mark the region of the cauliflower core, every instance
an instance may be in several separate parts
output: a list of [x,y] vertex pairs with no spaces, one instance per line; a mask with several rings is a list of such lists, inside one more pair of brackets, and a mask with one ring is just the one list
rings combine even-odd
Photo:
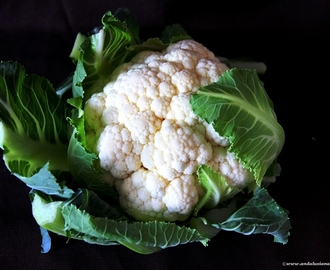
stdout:
[[199,164],[207,164],[226,177],[229,185],[241,187],[251,178],[249,173],[227,150],[229,143],[227,139],[218,135],[212,127],[194,114],[189,103],[190,95],[197,92],[198,88],[216,81],[228,68],[223,64],[204,46],[194,40],[186,40],[170,45],[164,52],[144,51],[136,55],[131,61],[120,66],[114,71],[110,81],[104,88],[103,92],[95,94],[86,102],[85,109],[87,148],[98,154],[101,168],[117,179],[109,181],[118,190],[122,207],[136,219],[144,221],[157,219],[169,221],[184,220],[190,215],[203,192],[197,180],[196,171]]

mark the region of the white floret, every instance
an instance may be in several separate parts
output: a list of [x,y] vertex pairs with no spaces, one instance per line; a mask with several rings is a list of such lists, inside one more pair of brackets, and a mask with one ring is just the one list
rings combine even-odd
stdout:
[[180,93],[189,93],[193,92],[193,93],[197,92],[199,86],[200,87],[201,86],[199,78],[196,75],[196,71],[184,70],[179,72],[178,72],[172,76],[172,84],[177,87],[177,92]]
[[249,182],[254,178],[251,172],[244,168],[242,164],[235,158],[234,154],[228,152],[226,148],[219,146],[213,148],[214,152],[213,158],[208,163],[213,169],[219,172],[224,176],[225,176],[227,181],[230,186],[235,187],[243,188]]
[[162,119],[166,118],[167,113],[168,113],[171,101],[171,98],[165,97],[161,97],[157,98],[152,101],[150,109],[155,115],[157,117],[160,119]]
[[196,67],[196,72],[200,75],[202,79],[201,81],[201,85],[206,85],[215,82],[219,79],[219,73],[222,73],[228,69],[224,64],[216,62],[218,61],[213,59],[212,60],[208,59],[200,59],[197,64]]
[[133,115],[128,119],[124,122],[126,127],[131,133],[135,140],[138,140],[141,144],[145,145],[149,142],[154,140],[154,134],[160,129],[162,121],[158,118],[155,116],[153,112],[149,110],[150,111],[145,111],[139,112]]
[[226,176],[228,184],[232,186],[243,188],[246,184],[247,180],[253,179],[253,177],[251,173],[247,170],[243,168],[242,164],[234,157],[234,154],[227,152],[227,156],[226,160],[227,161],[220,164],[220,170],[223,175]]
[[167,187],[166,192],[163,198],[163,201],[166,205],[168,211],[174,213],[180,214],[184,216],[189,215],[198,201],[198,192],[196,186],[196,178],[191,174],[189,175],[184,175],[171,181]]
[[187,50],[180,48],[174,48],[173,46],[163,58],[169,62],[176,62],[182,64],[184,69],[187,70],[194,70],[196,65],[197,65],[198,60],[201,56],[197,53],[195,51]]
[[214,59],[216,58],[213,53],[204,46],[201,44],[193,40],[182,40],[182,41],[169,45],[166,50],[168,52],[174,51],[178,49],[188,51],[188,52],[193,51],[199,58]]
[[130,132],[127,128],[119,125],[107,125],[101,134],[97,145],[97,149],[100,161],[100,165],[104,170],[109,171],[114,177],[119,179],[123,179],[127,177],[132,173],[137,170],[141,167],[140,154],[142,149],[142,145],[138,142],[133,140],[132,139]]
[[[116,181],[116,187],[120,196],[120,201],[121,205],[126,212],[134,217],[139,220],[163,219],[163,216],[166,211],[166,206],[162,199],[165,193],[165,189],[167,185],[167,180],[157,176],[156,172],[149,171],[142,168],[136,171],[129,176],[125,179],[121,181]],[[146,188],[148,187],[150,191]]]
[[191,108],[191,105],[189,104],[190,96],[189,94],[178,94],[172,98],[171,102],[169,106],[169,110],[166,116],[166,119],[176,121],[180,121],[192,126],[196,125],[201,122],[200,118],[197,117],[194,113]]
[[186,175],[179,178],[176,178],[172,181],[167,180],[154,171],[147,170],[142,168],[135,172],[129,177],[122,181],[117,181],[116,184],[117,189],[120,195],[120,201],[123,208],[131,215],[137,219],[144,221],[153,220],[169,220],[167,221],[184,220],[191,213],[198,200],[199,197],[196,178],[192,175]]
[[143,150],[141,156],[141,160],[144,167],[150,170],[157,170],[160,175],[167,179],[171,180],[183,174],[193,174],[196,170],[199,164],[205,164],[212,156],[212,149],[211,144],[206,141],[204,135],[183,122],[181,122],[181,125],[175,121],[168,120],[164,120],[161,129],[155,135],[154,142],[150,142]]

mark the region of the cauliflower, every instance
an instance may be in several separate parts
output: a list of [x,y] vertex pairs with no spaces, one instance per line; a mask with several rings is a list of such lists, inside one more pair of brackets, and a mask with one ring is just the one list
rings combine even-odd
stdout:
[[199,87],[215,82],[228,69],[214,54],[201,44],[193,40],[183,40],[168,46],[163,52],[146,51],[140,52],[128,63],[122,64],[113,72],[109,82],[100,93],[94,94],[86,103],[84,108],[87,147],[98,155],[101,168],[115,178],[109,182],[118,190],[121,205],[125,211],[136,219],[144,221],[153,220],[162,220],[167,221],[184,220],[191,214],[199,199],[204,193],[198,181],[196,171],[199,165],[206,164],[223,175],[230,186],[244,187],[254,178],[228,150],[229,144],[228,139],[219,135],[212,126],[193,113],[189,100],[192,93],[196,93]]
[[[48,80],[35,74],[26,74],[23,65],[12,61],[0,63],[0,146],[3,150],[4,162],[10,172],[32,189],[29,194],[34,218],[42,230],[43,252],[47,252],[51,246],[48,231],[61,235],[95,244],[106,245],[120,244],[138,253],[149,254],[177,245],[198,242],[204,245],[221,230],[233,231],[245,234],[264,233],[274,235],[274,242],[287,243],[289,234],[290,222],[287,214],[266,191],[265,185],[279,175],[280,169],[277,158],[284,144],[285,134],[277,120],[273,105],[258,76],[257,71],[246,68],[229,68],[202,44],[190,39],[180,25],[167,26],[159,38],[150,38],[143,42],[138,36],[138,27],[125,8],[118,11],[127,22],[122,22],[109,11],[102,18],[103,28],[87,37],[78,34],[71,56],[76,64],[76,70],[58,89],[54,89]],[[248,196],[237,194],[247,192]],[[229,67],[234,63],[227,61]]]

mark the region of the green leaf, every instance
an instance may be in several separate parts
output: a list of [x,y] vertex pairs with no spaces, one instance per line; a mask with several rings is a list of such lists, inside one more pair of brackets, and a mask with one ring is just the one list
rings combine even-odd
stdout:
[[62,208],[63,215],[66,221],[66,226],[73,236],[78,237],[72,233],[77,232],[84,235],[85,239],[89,237],[100,243],[104,241],[106,243],[115,241],[139,253],[146,254],[158,251],[162,249],[192,242],[201,242],[206,246],[208,239],[200,235],[197,230],[186,227],[181,227],[173,223],[160,222],[156,221],[146,222],[136,222],[120,221],[118,222],[110,219],[97,217],[91,215],[84,211],[79,210],[76,206],[69,204]]
[[197,241],[202,242],[205,246],[209,238],[203,237],[194,229],[179,226],[174,223],[158,222],[159,221],[147,222],[130,222],[120,207],[115,207],[111,206],[101,199],[93,192],[83,189],[75,194],[70,200],[67,200],[62,208],[62,212],[66,222],[66,229],[73,238],[81,238],[88,242],[106,245],[113,245],[115,242],[121,244],[139,253],[146,254],[156,252],[164,248]]
[[109,82],[109,77],[114,70],[116,68],[127,60],[129,52],[128,48],[134,43],[134,39],[126,25],[126,24],[117,19],[111,12],[107,12],[102,19],[103,28],[99,32],[88,37],[83,41],[80,47],[80,55],[78,59],[77,68],[74,77],[74,97],[78,96],[82,97],[86,100],[93,94],[102,91],[104,86]]
[[47,79],[33,74],[27,75],[24,68],[21,64],[14,62],[0,62],[0,101],[1,141],[4,152],[4,159],[6,164],[10,171],[21,175],[27,177],[32,175],[49,162],[49,170],[68,170],[67,160],[68,134],[66,117],[69,111],[66,103],[64,103],[56,93],[53,87]]
[[114,207],[103,200],[94,193],[88,190],[83,189],[78,191],[65,201],[59,200],[54,201],[52,197],[37,191],[31,191],[30,196],[32,203],[33,214],[39,226],[47,230],[70,238],[83,240],[89,243],[104,245],[112,245],[121,244],[141,254],[150,254],[162,250],[162,249],[192,242],[200,242],[206,246],[209,239],[201,234],[195,229],[177,225],[172,222],[161,222],[157,221],[145,222],[133,222],[127,219],[120,208]]
[[243,166],[252,171],[259,186],[263,177],[268,168],[278,156],[283,146],[285,137],[283,129],[278,122],[270,100],[260,81],[256,72],[251,70],[230,69],[221,76],[217,82],[208,85],[200,88],[196,94],[193,94],[190,101],[194,112],[209,123],[212,123],[216,131],[222,136],[228,137],[231,144],[228,150],[233,153]]
[[[83,240],[89,243],[104,245],[108,245],[121,244],[139,253],[148,254],[158,251],[165,248],[196,241],[206,245],[209,238],[201,236],[197,230],[190,228],[176,225],[175,223],[160,222],[156,221],[148,222],[132,222],[121,209],[118,202],[114,202],[110,205],[90,190],[84,189],[80,189],[68,199],[64,201],[53,201],[51,197],[35,192],[33,194],[33,200],[34,212],[37,212],[36,219],[39,225],[51,231],[71,238]],[[63,219],[65,223],[63,230]]]
[[72,136],[69,146],[68,153],[69,153],[68,158],[69,167],[74,179],[78,182],[81,187],[91,188],[91,183],[95,182],[99,182],[101,178],[101,171],[96,170],[93,166],[94,162],[97,158],[96,154],[89,153],[78,139],[78,133],[75,131]]
[[49,170],[49,164],[47,163],[37,172],[33,175],[28,177],[21,176],[20,174],[14,173],[12,174],[23,182],[29,187],[35,190],[41,191],[45,194],[50,195],[55,195],[64,198],[70,198],[74,192],[65,185],[66,179],[71,179],[71,174],[64,172],[59,172],[56,174],[51,173]]
[[210,208],[216,207],[219,203],[229,199],[241,191],[241,189],[236,187],[231,187],[227,182],[225,177],[219,173],[215,171],[210,167],[206,165],[200,165],[197,170],[198,177],[200,186],[204,189],[205,193],[199,200],[194,210],[194,215],[197,215],[199,210],[203,208],[203,207]]
[[65,220],[62,211],[63,208],[69,205],[78,207],[80,211],[87,212],[93,215],[111,219],[115,221],[125,220],[127,219],[124,213],[120,208],[118,203],[116,203],[117,207],[113,207],[98,197],[94,192],[84,189],[80,189],[65,200],[57,196],[52,196],[34,189],[30,191],[29,195],[32,205],[32,213],[38,225],[40,226],[42,239],[42,252],[45,253],[49,251],[51,246],[51,240],[48,232],[52,232],[56,234],[79,240],[84,240],[90,243],[106,245],[113,244],[117,244],[119,243],[104,239],[100,240],[100,239],[69,229],[65,225]]
[[217,228],[228,231],[233,231],[247,235],[261,233],[274,235],[274,241],[279,243],[286,244],[290,235],[289,231],[291,228],[290,221],[286,213],[275,201],[268,193],[266,189],[262,188],[259,188],[254,195],[244,206],[239,209],[225,221],[217,225]]

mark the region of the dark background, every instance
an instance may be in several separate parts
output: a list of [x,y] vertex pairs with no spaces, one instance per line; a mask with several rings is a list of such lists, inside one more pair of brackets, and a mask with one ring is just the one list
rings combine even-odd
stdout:
[[286,142],[279,159],[283,170],[281,175],[269,189],[271,196],[283,207],[289,210],[292,228],[288,245],[273,243],[273,238],[268,235],[243,236],[235,233],[223,232],[211,240],[208,247],[195,243],[167,249],[153,255],[140,255],[120,246],[97,246],[78,241],[71,241],[66,244],[63,238],[55,236],[53,249],[47,254],[41,254],[39,229],[32,217],[27,187],[8,172],[1,159],[0,169],[0,269],[91,269],[95,267],[105,269],[281,269],[284,262],[305,263],[330,263],[330,210],[329,187],[330,176],[328,131],[329,121],[328,103],[329,85],[329,57],[330,3],[326,0],[278,0],[268,1],[254,0],[210,1],[138,0],[134,1],[60,0],[37,1],[1,0],[0,5],[0,60],[15,60],[23,64],[29,73],[35,73],[47,77],[56,87],[74,67],[68,56],[78,32],[86,32],[100,25],[102,15],[109,10],[114,11],[121,6],[129,8],[141,26],[141,37],[157,36],[167,24],[180,23],[190,35],[217,54],[231,58],[247,56],[266,63],[268,68],[263,78],[267,90],[274,103],[278,119],[286,131]]

